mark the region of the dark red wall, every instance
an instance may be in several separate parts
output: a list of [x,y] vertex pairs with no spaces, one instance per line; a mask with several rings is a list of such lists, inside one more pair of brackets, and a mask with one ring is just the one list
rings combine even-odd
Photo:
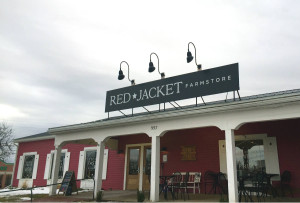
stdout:
[[[54,139],[45,140],[28,142],[19,143],[18,155],[17,157],[15,170],[13,184],[14,188],[18,186],[18,181],[17,176],[19,161],[19,157],[22,156],[24,152],[36,152],[39,154],[39,158],[37,174],[37,178],[33,181],[33,185],[38,186],[46,185],[48,181],[44,179],[44,174],[47,154],[54,150]],[[124,155],[118,155],[117,152],[118,151],[110,150],[109,151],[108,171],[111,171],[111,173],[107,173],[107,179],[103,181],[103,188],[107,188],[120,189],[120,184],[115,184],[118,179],[113,171],[120,168],[119,163],[124,163],[119,161],[119,157],[123,157],[124,161]],[[84,150],[84,147],[89,147],[92,145],[74,144],[66,144],[62,149],[68,149],[68,152],[70,152],[70,157],[69,170],[73,170],[75,173],[75,177],[77,178],[79,155],[80,151]],[[78,181],[76,186],[80,187],[80,182]]]
[[16,166],[15,165],[15,170],[13,178],[13,186],[16,187],[18,186],[17,171],[18,173],[19,163],[19,158],[26,152],[37,152],[39,155],[39,160],[38,164],[37,177],[33,182],[33,186],[45,185],[48,183],[44,179],[45,164],[47,155],[52,150],[54,150],[54,139],[50,139],[52,140],[45,140],[29,142],[19,143],[19,145],[17,159],[15,162]]
[[[166,133],[161,139],[161,147],[166,147],[168,154],[168,161],[164,165],[163,171],[163,175],[168,175],[174,172],[183,172],[187,171],[194,172],[201,172],[203,175],[206,170],[218,171],[220,170],[219,163],[219,149],[218,140],[224,140],[224,133],[216,127],[208,127],[206,128],[202,128],[185,130],[173,131]],[[185,161],[181,160],[181,146],[196,146],[196,161]]]

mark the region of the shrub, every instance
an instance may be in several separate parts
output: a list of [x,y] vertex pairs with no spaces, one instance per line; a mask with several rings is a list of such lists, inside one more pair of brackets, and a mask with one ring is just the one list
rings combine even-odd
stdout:
[[57,189],[60,189],[61,185],[62,184],[58,184],[57,187]]
[[226,198],[225,196],[221,195],[220,202],[229,202],[228,197]]
[[145,199],[145,195],[143,191],[141,191],[137,190],[137,202],[143,202]]
[[103,195],[102,191],[98,191],[96,197],[96,202],[102,202]]

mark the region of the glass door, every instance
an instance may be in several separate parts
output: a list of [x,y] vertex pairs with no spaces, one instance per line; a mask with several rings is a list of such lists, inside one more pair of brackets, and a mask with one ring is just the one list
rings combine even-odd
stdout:
[[145,146],[144,150],[144,154],[143,171],[143,190],[150,190],[150,182],[151,166],[151,146]]
[[127,174],[126,189],[129,190],[134,190],[139,189],[139,177],[140,167],[139,169],[140,163],[140,151],[141,147],[129,147],[128,150],[127,155],[128,153],[127,164]]

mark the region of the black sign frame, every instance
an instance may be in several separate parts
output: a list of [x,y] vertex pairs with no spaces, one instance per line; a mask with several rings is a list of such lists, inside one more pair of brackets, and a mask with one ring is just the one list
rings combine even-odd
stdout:
[[237,91],[240,89],[239,84],[239,67],[237,62],[233,64],[227,65],[186,74],[163,79],[118,89],[107,91],[105,112],[108,112],[139,107],[180,100],[185,99],[205,96],[215,94],[233,91]]
[[59,192],[63,192],[65,196],[68,196],[72,195],[72,192],[76,192],[78,193],[77,185],[76,184],[75,175],[74,171],[66,171],[64,176],[60,187]]

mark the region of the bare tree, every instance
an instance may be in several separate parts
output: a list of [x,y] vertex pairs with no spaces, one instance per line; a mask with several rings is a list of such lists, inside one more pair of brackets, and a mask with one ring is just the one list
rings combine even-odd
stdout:
[[13,139],[14,139],[13,135],[13,131],[11,127],[6,124],[2,122],[1,124],[0,122],[0,160],[6,161],[13,153],[14,155],[14,146]]

